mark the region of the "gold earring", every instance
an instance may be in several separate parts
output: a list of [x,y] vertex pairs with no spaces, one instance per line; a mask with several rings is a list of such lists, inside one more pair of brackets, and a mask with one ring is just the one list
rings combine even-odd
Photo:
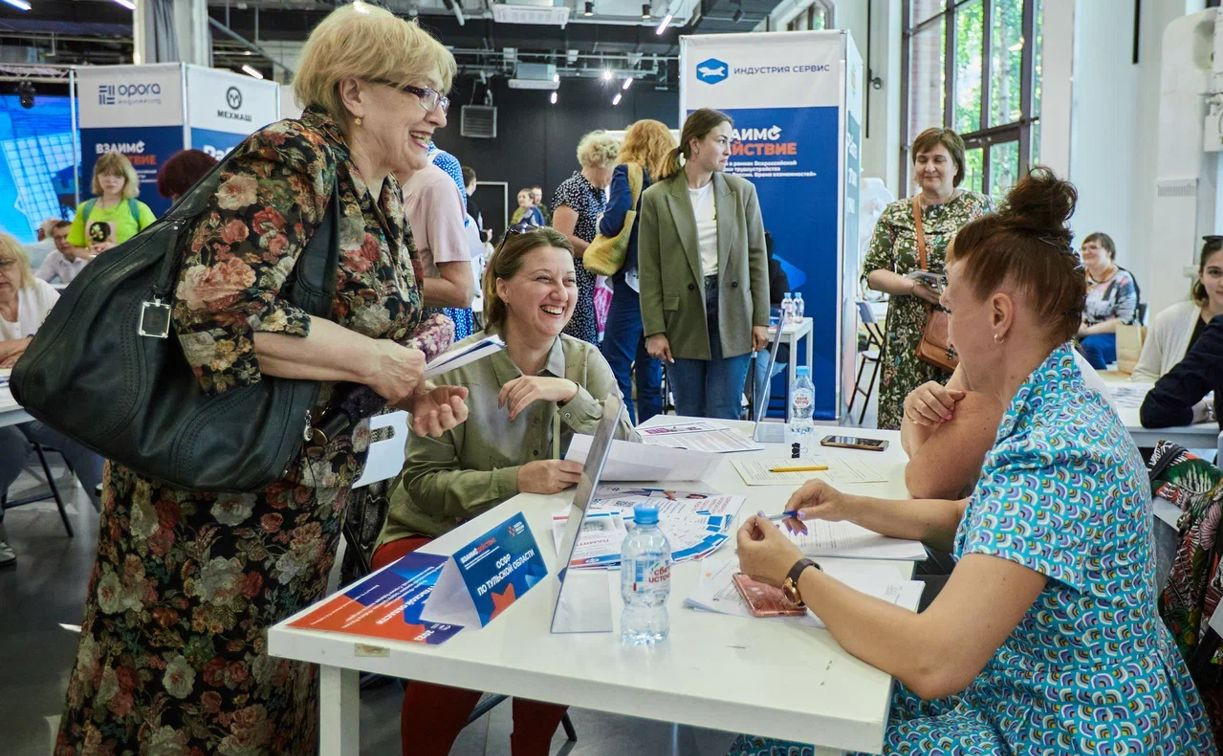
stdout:
[[363,119],[359,116],[355,116],[354,118],[354,122],[355,126],[360,127],[361,127],[363,123]]
[[993,337],[995,342],[1000,344],[1003,342],[1003,338],[1000,334],[996,333],[994,333]]

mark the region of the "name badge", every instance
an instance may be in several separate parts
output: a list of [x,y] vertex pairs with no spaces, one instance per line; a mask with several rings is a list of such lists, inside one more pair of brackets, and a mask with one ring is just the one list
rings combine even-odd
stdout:
[[423,620],[434,623],[485,626],[546,577],[547,570],[536,541],[523,515],[518,513],[488,531],[448,557],[432,593],[421,615]]

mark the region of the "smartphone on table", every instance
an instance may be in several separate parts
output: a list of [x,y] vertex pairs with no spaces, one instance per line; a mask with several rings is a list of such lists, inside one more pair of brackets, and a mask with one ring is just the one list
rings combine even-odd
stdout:
[[733,576],[733,582],[743,598],[753,616],[760,617],[802,615],[806,613],[805,607],[800,606],[787,599],[781,589],[753,579],[743,573],[738,573]]
[[858,449],[872,451],[884,451],[888,445],[887,440],[865,438],[842,435],[827,435],[820,442],[821,446]]

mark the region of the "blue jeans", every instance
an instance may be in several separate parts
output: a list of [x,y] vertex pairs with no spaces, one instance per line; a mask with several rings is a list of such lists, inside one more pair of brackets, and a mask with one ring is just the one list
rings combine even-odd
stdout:
[[741,400],[752,352],[732,357],[723,357],[718,326],[718,302],[716,277],[707,277],[705,282],[707,323],[709,335],[711,360],[676,358],[672,364],[667,366],[671,391],[674,397],[678,415],[738,420],[741,415]]
[[[632,423],[644,422],[662,411],[661,362],[646,353],[638,293],[626,284],[617,282],[605,325],[604,336],[600,348],[615,377]],[[632,380],[635,372],[640,419],[636,413],[632,393]]]
[[[104,459],[61,433],[37,421],[32,421],[0,428],[0,492],[6,493],[9,487],[21,473],[25,462],[33,450],[32,442],[55,448],[62,453],[80,480],[93,505],[98,506],[96,486],[102,482]],[[0,507],[0,521],[5,515]]]
[[1081,350],[1089,363],[1097,370],[1105,370],[1108,364],[1116,361],[1116,333],[1104,333],[1085,336],[1080,339]]

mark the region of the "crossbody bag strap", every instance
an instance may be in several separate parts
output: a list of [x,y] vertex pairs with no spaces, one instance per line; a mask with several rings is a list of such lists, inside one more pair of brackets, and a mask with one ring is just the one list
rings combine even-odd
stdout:
[[917,245],[917,258],[918,266],[922,271],[927,270],[927,248],[923,225],[922,214],[919,197],[915,195],[912,200],[912,209]]
[[88,223],[89,217],[93,208],[96,203],[96,198],[91,198],[81,205],[82,225],[88,234]]

